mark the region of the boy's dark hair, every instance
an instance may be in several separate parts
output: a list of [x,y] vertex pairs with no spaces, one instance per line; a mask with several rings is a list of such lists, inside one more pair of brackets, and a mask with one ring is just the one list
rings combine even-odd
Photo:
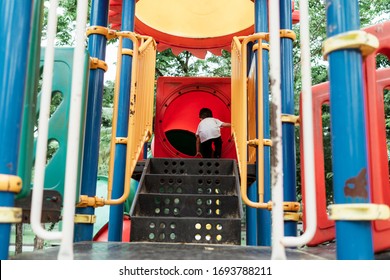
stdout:
[[199,113],[199,118],[203,118],[202,119],[209,117],[213,117],[212,111],[208,108],[202,108]]

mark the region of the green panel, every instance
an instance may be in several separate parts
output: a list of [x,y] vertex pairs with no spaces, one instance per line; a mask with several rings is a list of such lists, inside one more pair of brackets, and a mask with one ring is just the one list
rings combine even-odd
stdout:
[[[56,48],[55,53],[53,75],[52,94],[57,93],[61,94],[62,100],[55,111],[52,114],[49,121],[48,144],[51,141],[58,141],[58,148],[46,165],[44,188],[57,191],[64,196],[64,187],[65,173],[69,116],[71,100],[72,72],[74,48]],[[78,151],[79,156],[78,165],[78,177],[77,196],[79,195],[80,187],[80,182],[82,162],[84,133],[86,110],[87,90],[89,70],[89,56],[86,50],[86,60],[84,66],[84,79],[82,105],[82,113],[80,137],[80,145]],[[40,66],[43,67],[44,61],[44,55],[45,49],[41,49],[41,57]],[[40,96],[39,92],[38,99],[38,106],[39,104]],[[36,150],[34,146],[34,151]]]

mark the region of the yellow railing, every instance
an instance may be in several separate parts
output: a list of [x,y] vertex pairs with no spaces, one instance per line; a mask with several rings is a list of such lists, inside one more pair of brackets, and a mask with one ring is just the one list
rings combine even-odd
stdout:
[[[130,192],[130,179],[143,149],[144,144],[149,140],[152,134],[153,111],[154,99],[154,81],[156,53],[156,43],[151,37],[141,36],[131,32],[117,32],[116,34],[119,38],[117,64],[117,70],[115,86],[112,131],[108,183],[108,195],[105,204],[108,205],[121,204],[126,200]],[[128,128],[128,133],[127,138],[117,138],[116,135],[118,104],[120,83],[120,75],[122,63],[122,54],[133,55],[132,64],[130,102]],[[124,193],[120,198],[112,199],[112,182],[114,171],[115,148],[118,143],[127,144],[126,155],[125,180]],[[123,38],[131,39],[133,43],[133,50],[123,49]]]
[[[154,97],[154,90],[156,51],[156,43],[152,37],[139,35],[133,32],[125,31],[118,32],[101,26],[90,26],[87,31],[87,35],[96,34],[104,35],[109,40],[119,38],[117,57],[116,74],[114,94],[114,102],[110,151],[107,198],[89,197],[86,195],[80,195],[79,201],[76,207],[100,207],[106,205],[123,204],[130,194],[130,189],[131,177],[142,151],[145,143],[150,139],[152,132]],[[121,94],[129,94],[130,98],[128,126],[127,137],[116,137],[117,130],[118,114],[119,92],[121,82],[129,82],[120,80],[120,75],[122,68],[122,55],[128,55],[132,56],[131,76],[131,85],[130,92]],[[116,144],[126,145],[126,159],[124,191],[120,198],[112,199],[112,188],[114,169],[114,163],[116,148]],[[100,68],[106,71],[108,67],[104,61],[96,60],[92,62],[92,69]],[[132,41],[133,45],[133,49],[123,48],[123,39],[128,39]]]
[[[270,145],[270,141],[263,138],[263,104],[262,75],[263,71],[262,66],[262,51],[265,47],[264,40],[268,40],[268,33],[258,33],[244,37],[234,37],[232,45],[232,75],[232,131],[236,146],[239,170],[241,179],[240,183],[242,200],[250,207],[272,209],[272,202],[264,203],[264,145]],[[256,156],[256,150],[250,147],[257,147],[257,168],[258,172],[257,177],[257,181],[259,196],[259,202],[252,201],[248,198],[247,191],[247,164],[255,162]],[[253,50],[257,50],[257,72],[254,68],[254,63],[248,74],[247,64],[248,51],[248,44],[254,44]],[[258,93],[259,98],[256,98],[256,82]]]

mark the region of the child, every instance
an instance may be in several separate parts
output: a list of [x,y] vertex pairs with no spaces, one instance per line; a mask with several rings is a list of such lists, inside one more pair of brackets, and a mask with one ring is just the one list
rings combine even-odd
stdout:
[[[201,156],[204,158],[221,158],[222,142],[220,130],[220,127],[229,127],[232,125],[221,121],[218,119],[212,117],[212,111],[208,108],[202,108],[199,113],[199,117],[201,120],[198,126],[196,133],[196,152],[197,150],[196,156]],[[215,150],[213,154],[212,143],[214,143]]]

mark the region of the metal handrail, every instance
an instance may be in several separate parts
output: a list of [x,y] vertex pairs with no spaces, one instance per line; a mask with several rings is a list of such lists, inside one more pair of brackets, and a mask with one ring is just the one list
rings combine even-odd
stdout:
[[76,35],[76,45],[73,58],[72,81],[69,126],[68,130],[73,132],[68,134],[68,146],[66,158],[63,216],[63,226],[62,231],[47,231],[42,227],[41,222],[43,194],[47,152],[47,139],[48,135],[53,72],[54,62],[54,45],[57,29],[57,16],[58,0],[51,0],[49,12],[48,33],[47,47],[45,54],[45,59],[43,79],[43,86],[41,98],[38,130],[37,147],[35,167],[34,187],[32,193],[31,222],[32,229],[36,235],[43,239],[52,240],[61,240],[60,249],[58,255],[58,259],[73,259],[73,244],[76,191],[78,174],[78,151],[73,150],[79,147],[80,139],[80,121],[82,117],[81,110],[83,83],[83,75],[85,59],[85,27],[87,22],[88,8],[88,1],[78,1],[77,6]]
[[316,217],[315,176],[314,146],[312,104],[311,79],[309,25],[308,0],[300,0],[300,20],[302,79],[302,90],[303,126],[303,136],[305,144],[305,151],[304,155],[305,165],[304,175],[305,185],[307,222],[305,232],[301,235],[296,237],[284,236],[283,209],[283,175],[282,162],[283,158],[281,142],[282,138],[280,121],[281,117],[280,66],[280,41],[278,37],[280,28],[279,23],[279,2],[274,0],[270,6],[270,45],[270,56],[271,88],[273,106],[279,110],[275,113],[276,119],[272,141],[277,142],[277,146],[274,150],[274,156],[278,160],[272,167],[272,197],[274,204],[272,215],[273,224],[272,229],[272,241],[273,239],[271,259],[286,259],[285,247],[292,247],[301,246],[309,242],[314,237],[317,222]]
[[[258,95],[262,94],[262,60],[263,40],[268,40],[269,36],[268,33],[258,33],[244,37],[234,37],[232,45],[232,132],[235,140],[241,180],[240,184],[241,194],[244,203],[253,208],[272,209],[272,202],[264,202],[264,150],[263,127],[263,114],[257,114],[257,133],[258,139],[255,140],[258,153],[258,175],[257,173],[258,182],[259,202],[252,201],[248,198],[247,189],[247,163],[248,145],[253,139],[248,140],[248,120],[256,118],[256,110],[248,111],[248,104],[255,104],[255,100],[252,100],[250,95],[248,95],[247,74],[247,51],[249,43],[257,42],[257,49],[258,53],[257,68],[258,68],[256,80],[258,84]],[[257,98],[257,103],[258,111],[262,113],[263,103],[263,98]]]
[[[152,134],[153,111],[154,97],[154,78],[156,50],[156,43],[152,37],[138,35],[132,32],[121,31],[115,33],[119,38],[117,62],[117,71],[115,85],[113,116],[110,155],[107,199],[103,200],[104,205],[113,205],[122,204],[126,200],[130,193],[130,179],[143,148],[143,146],[150,138]],[[132,53],[133,57],[132,64],[129,117],[128,124],[128,132],[126,138],[117,138],[116,135],[120,79],[120,74],[122,65],[123,43],[124,37],[133,41],[133,49]],[[114,162],[116,147],[116,143],[122,143],[127,145],[126,153],[125,182],[123,195],[116,199],[112,199],[112,186],[114,170]]]
[[52,240],[62,239],[62,232],[49,232],[44,229],[41,224],[42,205],[43,197],[45,172],[46,164],[49,123],[51,97],[54,61],[54,43],[56,35],[57,23],[57,16],[58,0],[51,0],[48,17],[48,22],[47,45],[45,53],[45,59],[43,71],[43,79],[38,128],[38,132],[36,150],[35,168],[34,177],[34,187],[32,192],[31,213],[31,227],[35,234],[43,239]]
[[312,99],[312,94],[310,54],[309,20],[308,0],[300,0],[299,4],[300,10],[300,23],[301,53],[302,93],[303,127],[303,139],[305,144],[304,147],[305,150],[304,157],[305,166],[304,173],[306,200],[306,225],[304,233],[297,237],[291,237],[285,236],[281,241],[284,246],[290,247],[301,246],[311,241],[315,234],[317,226],[316,205],[315,174],[314,143]]

